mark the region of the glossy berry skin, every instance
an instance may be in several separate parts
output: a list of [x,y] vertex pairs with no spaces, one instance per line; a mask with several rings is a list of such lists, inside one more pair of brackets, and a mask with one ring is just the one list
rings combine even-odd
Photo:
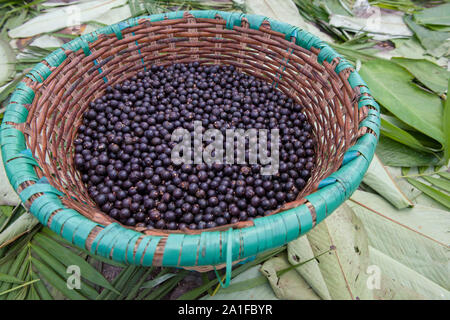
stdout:
[[[280,208],[284,203],[295,200],[298,194],[307,185],[315,166],[315,140],[312,133],[313,128],[301,106],[291,98],[269,84],[252,76],[239,72],[233,66],[205,65],[195,62],[187,64],[175,64],[165,67],[153,65],[148,71],[141,71],[125,81],[107,87],[103,95],[88,104],[74,142],[74,165],[93,200],[104,213],[128,226],[175,230],[193,229],[200,230],[258,218]],[[205,129],[219,129],[225,137],[227,129],[280,129],[279,169],[277,174],[270,176],[261,176],[261,164],[249,164],[248,152],[243,154],[246,164],[173,164],[170,156],[174,145],[170,135],[178,128],[184,128],[193,133],[193,121],[201,121]],[[204,148],[208,141],[200,141]]]

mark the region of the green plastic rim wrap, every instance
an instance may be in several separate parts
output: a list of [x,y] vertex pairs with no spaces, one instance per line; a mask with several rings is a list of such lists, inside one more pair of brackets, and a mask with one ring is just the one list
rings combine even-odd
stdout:
[[[304,234],[327,217],[357,189],[373,157],[379,134],[380,120],[379,107],[372,97],[367,86],[350,64],[323,41],[300,28],[262,16],[216,11],[179,11],[130,19],[101,29],[73,40],[52,53],[36,66],[16,88],[7,107],[0,130],[0,142],[3,160],[8,179],[24,203],[29,204],[29,210],[43,224],[72,243],[91,252],[123,263],[144,266],[157,265],[194,268],[204,266],[227,266],[226,286],[229,282],[232,263],[254,258],[258,254],[282,246]],[[354,105],[368,110],[358,126],[366,131],[346,150],[340,168],[320,181],[316,191],[304,197],[305,203],[273,215],[255,219],[252,226],[237,229],[233,228],[221,231],[205,231],[198,234],[171,233],[166,236],[147,235],[115,223],[104,225],[95,222],[63,204],[61,199],[66,190],[58,190],[49,183],[49,177],[39,177],[36,170],[39,166],[36,156],[31,150],[22,131],[16,128],[29,120],[29,107],[35,97],[35,88],[46,84],[46,79],[52,78],[52,72],[65,62],[68,51],[82,52],[87,56],[92,54],[90,44],[103,36],[123,38],[123,31],[141,24],[183,18],[187,15],[199,19],[224,19],[229,30],[240,27],[244,18],[250,29],[259,30],[263,23],[269,26],[272,31],[284,34],[286,40],[294,41],[296,45],[310,51],[316,50],[318,64],[339,62],[334,64],[336,75],[347,74],[343,78],[352,89],[358,92]],[[100,73],[102,66],[94,58],[93,63]],[[158,254],[158,263],[154,260]]]

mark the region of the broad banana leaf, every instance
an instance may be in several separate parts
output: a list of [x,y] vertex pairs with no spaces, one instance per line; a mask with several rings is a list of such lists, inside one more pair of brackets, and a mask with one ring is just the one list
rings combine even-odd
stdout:
[[447,300],[450,299],[450,292],[439,285],[396,260],[376,249],[369,246],[369,250],[371,259],[371,263],[379,268],[381,272],[381,276],[390,283],[388,289],[381,287],[381,290],[376,290],[375,295],[382,299],[443,299]]
[[413,206],[413,203],[406,196],[401,190],[382,163],[380,159],[375,155],[362,181],[373,189],[384,198],[397,208],[400,209]]
[[34,217],[34,216],[27,212],[19,217],[4,230],[0,234],[0,248],[1,248],[14,241],[19,238],[26,233],[28,233],[35,226],[40,222]]
[[[366,271],[369,264],[369,256],[367,236],[364,226],[348,205],[343,204],[330,216],[303,237],[288,244],[288,258],[290,263],[294,265],[307,260],[315,256],[317,261],[311,261],[295,269],[301,275],[322,299],[373,299],[373,292],[366,285],[367,276]],[[328,250],[331,252],[320,255]]]
[[322,32],[315,26],[305,21],[299,13],[298,9],[292,0],[245,0],[246,11],[251,14],[257,14],[269,17],[280,21],[284,21],[301,28],[319,37],[323,40],[329,42],[333,42],[332,38],[327,34]]
[[200,300],[275,300],[279,299],[275,295],[269,283],[260,272],[261,265],[253,267],[232,279],[228,288],[221,289],[213,296],[208,295]]
[[[419,294],[413,290],[404,286],[394,279],[385,274],[381,274],[381,280],[379,288],[374,289],[374,298],[378,300],[425,300],[425,297]],[[369,251],[372,252],[371,250],[377,250],[369,247]]]
[[78,25],[84,22],[93,20],[98,17],[107,13],[111,9],[126,4],[128,0],[109,0],[105,1],[93,0],[95,1],[84,2],[77,4],[53,9],[43,14],[41,14],[21,25],[13,29],[8,32],[9,37],[14,38],[22,38],[34,36],[38,34],[50,32]]
[[449,267],[450,239],[450,220],[448,211],[417,205],[413,208],[397,210],[379,196],[368,192],[356,191],[347,202],[364,225],[367,232],[370,245],[384,254],[429,279],[448,291],[450,287]]
[[294,300],[319,300],[320,298],[313,290],[309,284],[293,269],[279,276],[277,272],[291,267],[285,253],[282,254],[282,255],[272,258],[264,263],[261,268],[261,272],[266,276],[275,294],[279,299]]
[[14,63],[16,60],[15,55],[12,49],[9,44],[5,41],[0,39],[0,87],[6,83],[11,79],[14,74]]
[[19,197],[10,184],[5,171],[3,163],[1,151],[0,153],[0,205],[7,205],[14,206],[18,205],[21,201]]

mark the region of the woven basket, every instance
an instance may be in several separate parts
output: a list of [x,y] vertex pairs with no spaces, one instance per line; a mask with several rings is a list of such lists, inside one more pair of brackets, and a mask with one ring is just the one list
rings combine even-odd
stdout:
[[[358,186],[373,156],[379,133],[379,108],[362,79],[349,63],[318,38],[299,28],[261,16],[215,11],[188,11],[138,17],[101,29],[73,40],[52,53],[34,68],[17,87],[6,110],[0,132],[2,156],[9,180],[25,204],[40,222],[73,243],[94,253],[125,263],[148,266],[173,266],[207,270],[212,266],[225,265],[230,272],[232,263],[283,245],[307,232],[334,211]],[[272,215],[215,229],[189,232],[133,229],[123,226],[102,213],[88,195],[87,189],[73,165],[73,140],[89,102],[103,95],[106,86],[122,81],[153,64],[162,65],[195,62],[234,65],[238,70],[271,83],[304,107],[317,142],[315,168],[307,185],[295,202],[289,203]]]

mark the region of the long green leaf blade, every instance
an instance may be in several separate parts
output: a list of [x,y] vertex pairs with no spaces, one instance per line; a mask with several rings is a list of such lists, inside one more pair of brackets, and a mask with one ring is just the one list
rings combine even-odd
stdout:
[[422,83],[427,87],[433,91],[438,94],[443,94],[447,90],[448,82],[450,76],[450,72],[436,64],[428,60],[422,59],[411,59],[395,57],[391,60],[408,70],[415,77]]
[[447,94],[447,98],[445,102],[444,110],[443,123],[443,128],[445,140],[444,147],[445,147],[444,152],[445,164],[448,165],[450,158],[450,96],[449,98],[450,92],[450,80],[449,78]]
[[35,266],[37,271],[54,287],[68,298],[74,300],[87,300],[87,298],[81,294],[76,290],[69,289],[66,282],[50,268],[40,261],[38,259],[32,258],[32,262],[33,266]]
[[14,276],[3,273],[0,273],[0,282],[5,282],[9,283],[22,284],[23,282],[23,280],[21,280]]
[[442,144],[444,143],[444,135],[442,129],[442,122],[443,110],[440,98],[433,94],[425,92],[410,82],[414,79],[406,70],[394,63],[386,60],[377,59],[364,63],[361,68],[360,73],[363,78],[371,89],[374,96],[384,107],[404,122],[417,130],[434,139]]
[[385,119],[381,118],[381,127],[380,132],[385,136],[393,140],[415,149],[425,152],[430,153],[437,150],[433,150],[422,145],[419,140],[416,139],[413,135],[406,131],[394,125]]
[[407,177],[408,182],[418,189],[443,205],[450,209],[450,196],[440,191],[421,182],[414,179],[408,178]]
[[170,273],[171,269],[172,268],[162,268],[158,274],[151,280],[147,282],[142,285],[142,290],[137,297],[136,300],[143,300],[153,289],[153,288],[167,280],[172,277],[165,277],[166,274],[170,274],[174,276],[176,275],[174,273]]
[[[115,278],[112,284],[119,292],[122,292],[128,280],[136,273],[139,268],[139,267],[131,265],[123,269],[119,275]],[[96,299],[99,300],[109,300],[116,299],[120,295],[108,289],[104,289]]]
[[188,272],[187,270],[182,270],[174,277],[160,285],[157,289],[150,293],[145,299],[148,300],[158,300],[164,297],[171,290],[185,277]]
[[412,269],[448,290],[450,289],[450,279],[447,275],[448,271],[448,255],[450,239],[450,235],[448,231],[450,227],[450,221],[448,217],[448,210],[442,210],[418,204],[411,208],[397,210],[386,201],[378,195],[357,190],[347,202],[363,223],[368,235],[369,245],[386,254],[398,262]]
[[0,292],[0,296],[4,295],[19,289],[29,285],[38,281],[40,281],[39,279],[35,279],[35,280],[30,281],[18,286],[12,288],[2,292]]
[[[232,278],[255,266],[268,259],[285,250],[285,246],[278,248],[267,253],[264,253],[258,256],[252,261],[238,267],[232,271]],[[191,300],[195,299],[199,297],[206,292],[215,285],[219,283],[217,277],[209,282],[182,295],[176,300]]]
[[120,289],[121,293],[117,299],[119,300],[126,299],[127,296],[130,295],[133,290],[140,281],[145,275],[146,271],[145,268],[139,267],[131,277],[127,278],[121,290]]
[[441,160],[438,156],[434,154],[421,152],[408,147],[389,138],[382,135],[380,138],[376,151],[377,154],[385,165],[395,167],[410,167],[423,166],[438,165],[442,164]]
[[449,181],[445,179],[438,178],[427,176],[423,176],[422,178],[435,186],[447,192],[450,192],[450,181]]
[[415,19],[419,24],[426,25],[441,25],[450,26],[450,3],[449,3],[429,8],[423,10],[419,12],[414,14]]
[[35,217],[27,212],[22,215],[16,220],[7,227],[0,235],[0,248],[5,246],[13,242],[25,234],[31,231],[39,222]]
[[[36,291],[40,298],[40,300],[53,300],[53,298],[43,282],[44,281],[40,281],[35,283],[34,282],[33,286],[36,290]],[[33,279],[37,279],[39,278],[34,271],[31,271],[31,275]]]
[[[34,253],[38,256],[50,267],[55,271],[56,271],[55,276],[59,275],[62,279],[66,279],[68,277],[67,270],[66,266],[61,263],[53,256],[45,250],[38,246],[32,244],[31,246]],[[94,299],[98,295],[97,291],[83,281],[79,290],[80,293],[89,298]]]
[[103,276],[103,275],[94,268],[87,262],[82,258],[70,250],[71,249],[66,248],[54,241],[41,234],[37,234],[34,238],[33,241],[40,245],[43,248],[47,249],[47,251],[52,252],[55,257],[62,263],[67,266],[70,265],[77,265],[80,269],[82,277],[90,281],[95,284],[113,291],[119,294],[119,293]]
[[155,277],[154,279],[148,281],[143,284],[142,284],[141,288],[153,288],[177,275],[173,273],[167,273],[159,277]]
[[438,172],[439,175],[444,178],[449,179],[450,179],[450,172],[446,172],[445,171],[441,172]]
[[[29,251],[25,248],[23,248],[16,257],[16,258],[12,263],[10,267],[7,272],[7,274],[13,276],[17,277],[22,265],[23,265],[26,257]],[[3,282],[5,283],[0,283],[0,291],[4,291],[10,289],[12,286],[12,284],[7,282]],[[1,299],[3,297],[1,296],[0,296]]]

